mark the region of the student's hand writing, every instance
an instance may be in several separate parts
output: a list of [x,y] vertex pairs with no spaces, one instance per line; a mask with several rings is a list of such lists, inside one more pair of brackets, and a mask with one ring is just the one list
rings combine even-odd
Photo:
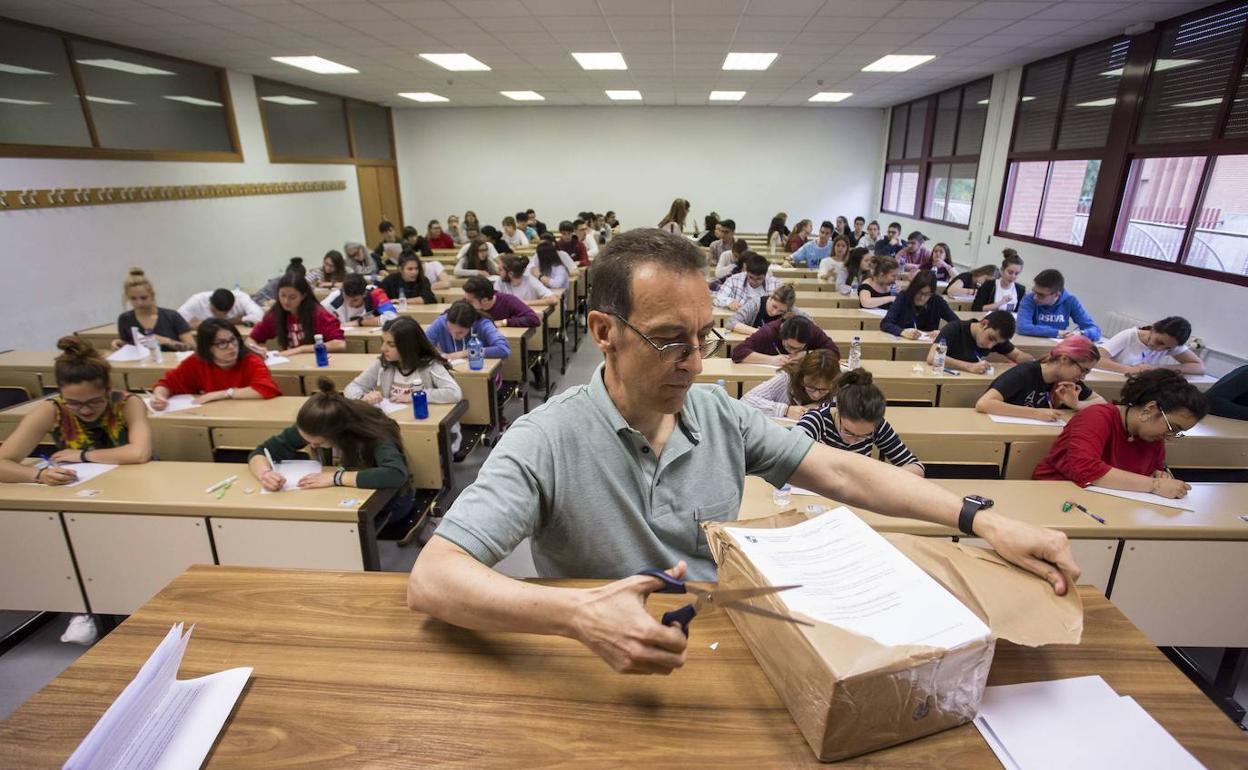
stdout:
[[163,411],[168,405],[168,400],[154,393],[153,393],[148,402],[150,407],[155,411]]
[[74,449],[62,449],[52,454],[49,459],[54,463],[77,463],[82,462],[82,450]]
[[1036,419],[1047,422],[1057,422],[1062,420],[1062,415],[1057,409],[1033,409],[1033,418]]
[[728,309],[734,312],[739,309],[742,303],[734,300],[728,305]]
[[218,391],[216,392],[209,392],[197,395],[193,400],[193,403],[198,404],[203,404],[210,403],[217,400],[222,400],[226,398],[226,393],[223,391]]
[[1157,494],[1163,497],[1173,499],[1177,499],[1185,497],[1191,488],[1190,484],[1171,477],[1158,477],[1154,482],[1154,487]]
[[322,473],[310,474],[301,478],[297,484],[299,488],[304,489],[327,488],[333,486],[333,473],[329,472],[320,472]]
[[371,405],[378,405],[382,400],[382,395],[377,391],[370,391],[363,396],[361,400],[365,403]]
[[1076,329],[1068,329],[1060,332],[1057,336],[1062,339],[1081,334],[1080,330]]
[[973,527],[975,533],[986,539],[995,551],[1006,560],[1043,578],[1051,584],[1056,594],[1064,595],[1081,573],[1071,551],[1067,537],[1064,533],[1008,518],[996,510],[984,510],[977,515]]
[[779,354],[771,357],[770,362],[773,366],[781,367],[787,365],[792,360],[791,356],[784,354]]
[[916,328],[902,329],[900,336],[905,339],[916,340],[922,335]]
[[270,469],[265,471],[260,475],[259,480],[263,488],[271,492],[275,492],[281,490],[285,484],[285,478],[281,474],[274,470]]
[[77,475],[74,470],[67,468],[54,466],[45,468],[39,475],[39,483],[51,486],[58,486],[72,483],[77,480]]
[[114,350],[118,350],[122,348],[126,344],[123,340],[119,339],[114,339],[111,343],[111,348]]
[[991,365],[987,361],[981,360],[967,366],[967,371],[977,374],[983,374],[987,372]]
[[[685,664],[685,651],[688,641],[678,626],[664,627],[645,610],[646,595],[662,587],[656,578],[641,576],[632,576],[583,592],[584,599],[576,608],[572,622],[572,635],[598,655],[618,673],[667,675]],[[666,572],[679,579],[684,578],[687,565],[682,561]]]

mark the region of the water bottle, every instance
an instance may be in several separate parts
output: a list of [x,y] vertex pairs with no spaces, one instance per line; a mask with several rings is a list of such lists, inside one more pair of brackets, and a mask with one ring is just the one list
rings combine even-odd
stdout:
[[890,287],[890,294],[893,296],[897,296],[899,293],[899,288],[898,283],[894,282]]
[[855,370],[860,367],[862,353],[861,340],[859,336],[854,336],[851,342],[848,364],[849,371]]
[[782,507],[786,507],[791,504],[792,486],[787,483],[773,490],[773,503],[778,506]]
[[717,387],[726,391],[726,382],[724,378],[720,378],[716,380],[716,385]]
[[470,370],[478,371],[484,369],[484,347],[476,333],[473,333],[468,341],[467,346],[469,365]]
[[241,287],[240,283],[236,281],[234,285],[233,289],[235,293],[241,292]]
[[145,334],[137,327],[132,327],[132,338],[136,346],[147,350],[149,358],[156,363],[163,363],[163,356],[160,345],[155,334]]
[[323,368],[329,366],[329,358],[327,346],[323,339],[323,335],[317,334],[314,338],[314,344],[315,358],[317,367]]
[[947,344],[946,340],[942,338],[936,342],[935,352],[931,366],[932,374],[938,375],[943,373],[946,364]]
[[407,309],[407,299],[405,291],[403,287],[400,287],[399,292],[399,309]]
[[418,420],[424,420],[429,418],[428,397],[427,393],[423,387],[423,383],[419,375],[415,381],[415,388],[411,395],[413,414],[414,418]]

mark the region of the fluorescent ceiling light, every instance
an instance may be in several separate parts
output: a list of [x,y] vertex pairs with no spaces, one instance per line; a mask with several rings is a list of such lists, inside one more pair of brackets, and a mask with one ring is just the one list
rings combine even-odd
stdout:
[[905,72],[934,59],[935,55],[887,55],[862,68],[863,72]]
[[727,54],[722,66],[722,70],[754,70],[759,71],[768,69],[778,55],[777,53],[733,53]]
[[610,99],[620,101],[634,101],[643,99],[641,92],[638,90],[606,90],[605,93]]
[[818,92],[808,99],[809,102],[841,102],[853,95],[852,92]]
[[318,101],[285,95],[278,95],[276,96],[264,96],[260,98],[263,101],[291,106],[316,105]]
[[417,102],[430,103],[449,102],[449,98],[430,92],[405,92],[397,94],[401,97],[409,99]]
[[453,71],[491,71],[490,67],[467,53],[420,53],[419,57],[442,68]]
[[[1163,58],[1157,60],[1153,69],[1154,72],[1159,72],[1203,62],[1197,59],[1167,59]],[[1123,75],[1124,71],[1122,67],[1099,73],[1103,76],[1119,77]]]
[[622,54],[618,52],[573,52],[572,55],[584,70],[626,70],[627,66]]
[[709,100],[714,101],[740,101],[746,95],[746,91],[710,91]]
[[500,94],[510,99],[517,101],[544,101],[545,97],[534,91],[526,90],[520,91],[499,91]]
[[[1023,96],[1020,101],[1025,102],[1033,101],[1037,98],[1033,96]],[[989,99],[978,100],[977,103],[979,105],[989,105]]]
[[28,68],[15,65],[0,63],[0,73],[14,74],[19,75],[51,75],[55,73]]
[[103,59],[80,59],[76,61],[80,64],[108,69],[138,75],[172,76],[177,73],[117,59],[105,58]]
[[93,103],[116,105],[134,105],[135,103],[130,101],[114,99],[103,97],[91,96],[86,96],[86,100]]
[[51,104],[49,102],[18,99],[0,97],[0,103],[28,106],[43,105]]
[[221,103],[209,100],[191,96],[179,95],[166,95],[162,97],[169,100],[190,104],[197,106],[222,107]]
[[359,70],[318,56],[275,56],[270,58],[274,61],[320,74],[357,74]]
[[1218,105],[1222,102],[1222,98],[1207,98],[1209,99],[1198,100],[1174,104],[1175,107],[1184,108],[1195,108]]
[[1113,106],[1116,102],[1116,98],[1106,98],[1075,104],[1079,107],[1085,107],[1096,108]]

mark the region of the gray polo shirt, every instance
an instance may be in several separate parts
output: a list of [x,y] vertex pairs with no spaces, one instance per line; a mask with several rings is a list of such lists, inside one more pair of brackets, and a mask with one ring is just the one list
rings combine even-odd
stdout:
[[490,567],[530,536],[535,564],[542,577],[619,578],[650,568],[668,568],[681,559],[688,561],[690,580],[715,581],[717,572],[699,524],[737,519],[746,474],[759,475],[777,487],[788,481],[814,442],[802,432],[786,430],[716,386],[698,385],[689,390],[675,429],[658,459],[642,434],[629,427],[608,395],[600,364],[589,384],[570,389],[515,422],[490,454],[477,479],[454,503],[436,532]]

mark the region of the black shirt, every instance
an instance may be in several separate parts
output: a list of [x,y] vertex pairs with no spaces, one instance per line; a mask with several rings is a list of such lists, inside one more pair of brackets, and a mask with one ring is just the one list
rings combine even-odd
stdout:
[[497,253],[502,254],[508,254],[515,253],[511,245],[501,236],[492,242]]
[[1219,380],[1207,393],[1210,408],[1209,414],[1248,421],[1248,364],[1234,369]]
[[905,247],[906,242],[900,240],[896,245],[892,245],[887,238],[882,238],[875,244],[874,254],[877,256],[884,256],[895,257],[898,251]]
[[[167,308],[157,308],[157,320],[154,326],[150,328],[143,328],[137,319],[136,311],[132,310],[126,311],[119,315],[117,325],[119,338],[124,342],[133,344],[132,331],[133,327],[140,327],[143,334],[149,335],[153,333],[176,341],[180,339],[181,335],[192,330],[187,321],[175,310]],[[162,344],[162,350],[170,350],[175,349],[167,344]]]
[[427,304],[436,304],[437,300],[427,279],[422,272],[417,281],[413,282],[404,281],[400,272],[391,273],[382,281],[381,286],[391,300],[397,300],[401,289],[407,299],[421,298]]
[[859,291],[867,291],[871,297],[875,298],[895,296],[892,292],[891,289],[887,291],[878,291],[871,285],[864,280],[859,286]]
[[970,290],[975,290],[973,275],[969,271],[957,275],[950,281],[946,287],[945,294],[948,295],[950,288],[955,283],[961,282],[963,291]]
[[[994,380],[990,387],[998,391],[1006,402],[1015,405],[1036,408],[1054,408],[1050,400],[1050,394],[1053,386],[1044,381],[1040,362],[1034,361],[1016,365],[1006,370]],[[1092,392],[1085,383],[1079,382],[1080,390],[1078,400],[1083,401],[1091,396]]]
[[937,337],[937,341],[944,339],[948,346],[946,357],[968,363],[975,363],[994,352],[1004,356],[1014,351],[1015,347],[1010,341],[1003,341],[990,349],[980,348],[973,337],[971,320],[960,320],[946,324],[941,330]]

